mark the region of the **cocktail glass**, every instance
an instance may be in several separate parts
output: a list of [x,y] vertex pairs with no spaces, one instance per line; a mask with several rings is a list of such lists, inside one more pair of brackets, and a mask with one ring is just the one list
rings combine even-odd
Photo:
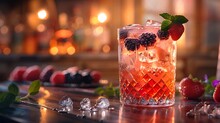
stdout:
[[119,61],[119,73],[120,95],[120,102],[124,105],[138,106],[151,107],[161,107],[172,106],[175,101],[175,89],[176,51],[176,42],[169,37],[166,39],[160,39],[157,34],[160,29],[160,23],[152,21],[148,21],[146,25],[135,24],[123,27],[118,30],[118,39],[119,47],[118,51]]

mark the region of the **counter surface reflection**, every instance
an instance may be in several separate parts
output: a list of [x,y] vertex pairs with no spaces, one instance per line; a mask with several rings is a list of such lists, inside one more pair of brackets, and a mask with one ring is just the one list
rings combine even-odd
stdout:
[[[170,107],[164,108],[145,108],[126,106],[122,106],[119,101],[119,99],[110,99],[110,102],[112,110],[100,110],[96,112],[87,111],[83,111],[79,110],[80,108],[80,101],[86,97],[90,98],[92,105],[95,105],[96,99],[99,97],[93,93],[95,89],[87,88],[89,89],[81,88],[72,88],[50,87],[41,87],[39,95],[32,97],[34,98],[29,101],[43,105],[51,107],[47,108],[30,105],[22,104],[14,104],[9,108],[0,110],[0,122],[20,122],[24,123],[29,122],[44,123],[48,122],[53,123],[67,122],[88,123],[86,122],[93,123],[99,122],[114,123],[174,123],[207,123],[207,122],[211,123],[220,122],[220,119],[214,118],[209,119],[207,116],[202,116],[194,118],[192,117],[186,117],[186,113],[196,105],[200,101],[192,101],[184,100],[180,97],[176,95],[176,101],[175,105]],[[58,112],[50,109],[55,108],[59,108],[59,100],[64,96],[69,96],[73,101],[73,110],[69,114],[65,113],[58,113]],[[21,93],[26,93],[27,89],[28,89],[26,85],[20,85]],[[3,91],[7,89],[7,86],[4,84],[0,84],[0,90]]]

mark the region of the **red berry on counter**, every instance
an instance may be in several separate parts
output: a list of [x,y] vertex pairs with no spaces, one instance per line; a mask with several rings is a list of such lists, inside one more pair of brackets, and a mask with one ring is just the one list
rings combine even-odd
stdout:
[[180,83],[179,86],[179,90],[182,95],[183,96],[188,99],[197,99],[203,95],[205,91],[204,85],[197,79],[193,79],[190,75],[189,77],[183,78]]
[[65,77],[64,73],[60,71],[55,71],[57,72],[54,72],[50,78],[50,81],[52,85],[63,84],[65,83]]
[[40,67],[36,65],[28,67],[23,76],[24,80],[26,81],[30,81],[39,80],[40,75],[41,71]]
[[220,84],[218,84],[215,88],[215,90],[213,94],[213,98],[215,102],[219,103],[220,101]]
[[182,35],[184,31],[184,26],[181,24],[172,24],[169,30],[168,30],[171,37],[174,41],[178,40]]
[[19,67],[14,68],[12,72],[10,74],[9,79],[10,81],[21,82],[23,81],[23,75],[25,72],[27,68],[28,67],[21,66],[17,66]]
[[49,65],[45,67],[42,71],[40,75],[40,80],[43,82],[49,82],[50,80],[50,78],[54,71],[55,70],[53,66],[51,65]]
[[98,83],[100,81],[101,77],[101,72],[95,70],[91,72],[91,77],[92,75],[93,82],[97,82]]

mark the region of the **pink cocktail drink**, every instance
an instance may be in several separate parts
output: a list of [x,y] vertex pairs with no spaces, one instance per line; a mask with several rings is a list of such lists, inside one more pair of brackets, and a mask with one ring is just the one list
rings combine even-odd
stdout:
[[126,26],[122,28],[118,29],[119,53],[119,71],[120,93],[120,100],[122,104],[127,105],[141,106],[150,107],[161,107],[170,106],[174,104],[175,100],[175,85],[176,53],[176,42],[169,37],[163,36],[164,34],[158,33],[158,30],[160,30],[160,23],[154,22],[150,22],[144,26],[135,24],[135,25]]

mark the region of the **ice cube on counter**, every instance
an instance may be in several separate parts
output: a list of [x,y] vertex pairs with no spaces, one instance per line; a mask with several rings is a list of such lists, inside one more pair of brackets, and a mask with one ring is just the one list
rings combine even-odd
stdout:
[[84,98],[80,103],[81,109],[83,110],[87,110],[87,111],[91,109],[91,102],[89,98]]
[[73,102],[70,97],[64,96],[64,98],[63,96],[59,102],[60,106],[61,106],[59,110],[57,111],[63,113],[68,113],[72,111],[73,109]]
[[96,107],[101,109],[105,109],[109,107],[110,105],[109,100],[107,98],[103,97],[99,97],[96,101]]

